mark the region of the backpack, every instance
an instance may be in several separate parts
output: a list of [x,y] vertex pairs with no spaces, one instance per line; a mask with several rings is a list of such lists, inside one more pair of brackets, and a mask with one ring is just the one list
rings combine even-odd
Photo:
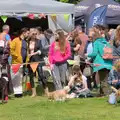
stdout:
[[112,60],[113,58],[113,50],[109,43],[105,44],[103,42],[104,46],[103,50],[103,54],[102,58],[106,60]]

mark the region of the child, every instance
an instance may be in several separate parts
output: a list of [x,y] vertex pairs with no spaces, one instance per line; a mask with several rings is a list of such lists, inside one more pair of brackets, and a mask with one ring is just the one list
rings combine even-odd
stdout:
[[114,63],[114,68],[110,71],[108,79],[108,84],[113,86],[117,89],[119,89],[120,87],[120,60],[117,60],[115,64]]
[[83,75],[82,74],[81,69],[80,71],[80,66],[78,65],[74,65],[72,70],[73,74],[73,75],[70,80],[68,84],[69,87],[71,88],[70,93],[70,98],[76,98],[80,96],[85,96],[86,97],[89,92],[90,94],[90,92],[87,85],[87,78]]

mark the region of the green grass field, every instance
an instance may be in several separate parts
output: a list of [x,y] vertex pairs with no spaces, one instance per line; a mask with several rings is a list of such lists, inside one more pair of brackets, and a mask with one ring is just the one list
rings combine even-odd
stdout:
[[49,100],[45,97],[40,96],[33,98],[28,97],[30,96],[26,96],[22,98],[14,98],[8,101],[10,102],[6,103],[8,104],[0,105],[0,120],[120,120],[120,106],[118,105],[109,105],[107,101],[107,98],[87,98],[75,99],[64,102],[59,102],[47,101]]

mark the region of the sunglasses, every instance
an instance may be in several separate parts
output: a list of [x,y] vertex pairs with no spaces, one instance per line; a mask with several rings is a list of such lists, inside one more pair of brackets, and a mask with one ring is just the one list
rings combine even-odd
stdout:
[[33,33],[32,35],[37,35],[37,33]]
[[88,36],[88,38],[94,38],[92,36]]

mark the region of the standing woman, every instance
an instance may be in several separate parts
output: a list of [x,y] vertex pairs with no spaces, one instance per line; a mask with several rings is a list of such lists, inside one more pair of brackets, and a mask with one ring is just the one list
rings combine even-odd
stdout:
[[[30,33],[31,37],[30,35],[29,46],[29,58],[30,58],[29,62],[39,62],[44,60],[43,57],[44,59],[44,55],[41,43],[41,41],[36,39],[37,33],[36,29],[35,29]],[[45,64],[41,62],[41,64],[40,62],[37,68],[38,76],[38,81],[42,82],[43,87],[46,92],[46,90],[47,88],[45,76],[44,77],[42,66]],[[32,96],[30,97],[35,97],[36,95],[36,91],[34,79],[34,72],[33,72],[31,67],[29,66],[28,65],[29,70],[30,82],[32,89]]]
[[63,30],[59,29],[58,29],[55,34],[55,42],[52,43],[49,50],[49,57],[50,65],[52,70],[54,81],[55,89],[58,90],[63,88],[64,85],[65,87],[66,81],[66,77],[67,65],[67,61],[70,57],[71,55],[71,51],[69,42],[66,40]]
[[80,57],[79,53],[80,51],[80,47],[82,43],[80,37],[78,35],[74,40],[74,45],[75,43],[74,50],[75,54],[74,55],[74,60],[75,60],[77,65],[80,65]]
[[102,57],[104,53],[104,49],[105,45],[108,45],[108,43],[104,37],[102,37],[99,31],[98,29],[98,31],[94,29],[93,32],[94,30],[93,40],[94,38],[93,45],[93,52],[90,54],[86,54],[86,56],[91,58],[93,59],[93,63],[95,64],[99,64],[98,65],[94,65],[93,68],[93,72],[98,72],[100,81],[100,95],[108,95],[108,89],[109,91],[107,81],[109,72],[112,68],[112,60],[104,59],[102,58],[104,57]]
[[113,62],[114,62],[118,59],[120,58],[120,25],[118,26],[117,27],[115,33],[114,39],[113,42],[113,55],[114,57]]

